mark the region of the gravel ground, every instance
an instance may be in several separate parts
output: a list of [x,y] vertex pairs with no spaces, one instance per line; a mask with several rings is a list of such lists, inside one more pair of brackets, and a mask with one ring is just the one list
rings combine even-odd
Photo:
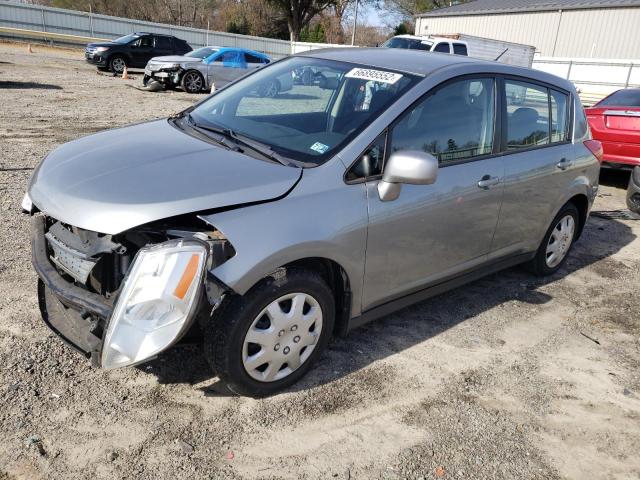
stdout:
[[170,114],[201,98],[180,92],[146,93],[129,87],[141,83],[141,74],[129,81],[98,74],[81,60],[81,51],[37,47],[29,55],[24,45],[4,43],[0,45],[0,246],[0,479],[125,478],[159,479],[206,478],[325,478],[640,479],[640,247],[640,222],[624,215],[624,177],[608,175],[595,206],[596,211],[565,267],[552,278],[536,279],[517,267],[406,309],[333,342],[317,367],[291,391],[263,400],[233,397],[220,388],[195,345],[178,346],[145,366],[106,372],[94,369],[51,334],[40,320],[35,293],[36,277],[30,265],[29,223],[18,208],[33,166],[56,145],[102,129]]

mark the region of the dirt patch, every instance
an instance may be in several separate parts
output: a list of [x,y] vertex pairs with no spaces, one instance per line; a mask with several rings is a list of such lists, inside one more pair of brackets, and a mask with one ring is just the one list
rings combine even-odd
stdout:
[[[197,345],[180,345],[141,367],[106,372],[95,369],[51,334],[40,319],[35,292],[36,278],[30,264],[29,223],[18,208],[33,168],[50,151],[62,143],[103,129],[168,115],[202,98],[178,91],[153,94],[130,88],[135,82],[98,74],[82,61],[82,52],[34,46],[35,54],[27,54],[25,45],[0,43],[0,138],[3,146],[0,161],[0,404],[0,479],[78,478],[139,478],[143,479],[244,478],[522,478],[640,478],[640,295],[640,222],[625,214],[623,181],[603,185],[594,208],[602,214],[591,219],[565,267],[551,278],[539,279],[516,267],[401,311],[353,332],[347,339],[335,339],[319,363],[302,382],[280,395],[260,400],[230,396],[211,373]],[[32,82],[31,88],[19,88],[18,82]],[[60,88],[34,88],[39,84]]]

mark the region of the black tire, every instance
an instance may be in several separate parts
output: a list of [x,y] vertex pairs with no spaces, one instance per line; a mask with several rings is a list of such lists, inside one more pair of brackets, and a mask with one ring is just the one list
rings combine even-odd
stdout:
[[128,63],[125,57],[121,55],[113,55],[109,60],[109,70],[116,74],[122,74],[126,65],[128,68]]
[[626,200],[627,206],[630,211],[640,214],[640,167],[636,166],[633,170],[631,174],[628,186]]
[[[531,272],[538,276],[547,276],[551,275],[561,268],[567,259],[580,230],[579,223],[579,212],[577,208],[573,203],[569,202],[563,206],[551,223],[540,245],[535,257],[526,266]],[[551,237],[562,219],[568,216],[572,216],[574,224],[573,236],[569,239],[570,243],[559,263],[550,266],[548,262],[548,255],[547,248],[549,245]]]
[[[243,296],[235,296],[226,300],[214,314],[214,318],[205,326],[204,341],[204,350],[207,360],[220,379],[233,393],[254,397],[262,397],[270,395],[291,385],[300,379],[320,356],[328,343],[333,330],[335,315],[334,297],[331,290],[319,274],[308,270],[293,268],[279,271],[261,281]],[[256,380],[247,371],[243,363],[243,346],[248,330],[263,309],[276,300],[290,293],[302,293],[312,296],[318,303],[322,312],[322,328],[314,349],[305,361],[296,369],[283,378],[268,382]]]
[[143,85],[144,86],[146,87],[149,82],[149,81],[151,77],[150,76],[145,74],[142,81]]
[[192,94],[201,93],[204,87],[204,79],[200,73],[194,70],[191,70],[184,73],[181,79],[181,86],[185,92]]

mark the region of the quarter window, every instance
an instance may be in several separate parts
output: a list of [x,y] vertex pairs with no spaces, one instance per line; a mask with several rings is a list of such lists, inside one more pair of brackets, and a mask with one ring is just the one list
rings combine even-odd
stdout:
[[423,150],[437,157],[441,165],[493,153],[495,94],[494,80],[489,78],[459,80],[446,85],[429,94],[406,114],[402,118],[394,127],[392,132],[390,152],[405,150]]
[[549,110],[548,89],[528,83],[508,80],[505,83],[507,123],[507,149],[512,150],[549,144]]
[[555,90],[550,90],[551,118],[552,122],[551,135],[551,143],[567,141],[568,125],[568,96]]
[[468,56],[467,46],[463,44],[455,43],[453,43],[453,46],[454,54],[459,55]]
[[370,145],[360,159],[352,167],[347,173],[346,180],[349,182],[355,181],[369,177],[381,175],[383,166],[386,138],[386,132],[384,132]]

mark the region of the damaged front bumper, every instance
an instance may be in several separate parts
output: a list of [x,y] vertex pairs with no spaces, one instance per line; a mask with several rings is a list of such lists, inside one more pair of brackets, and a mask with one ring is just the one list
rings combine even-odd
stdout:
[[68,344],[80,352],[91,360],[92,365],[99,366],[104,331],[113,309],[113,303],[100,295],[90,292],[71,283],[64,279],[49,260],[45,236],[45,225],[44,218],[40,216],[33,216],[32,221],[32,263],[39,277],[38,284],[38,300],[42,318],[49,327]]
[[91,291],[66,278],[66,273],[55,266],[51,259],[55,254],[48,241],[45,218],[35,215],[32,219],[32,262],[39,277],[38,296],[40,309],[44,322],[68,344],[91,360],[92,365],[107,368],[114,368],[133,365],[149,360],[176,343],[191,327],[199,312],[205,312],[210,288],[203,289],[204,283],[215,283],[206,277],[210,257],[216,257],[212,244],[195,239],[177,239],[142,248],[137,253],[129,271],[116,292],[108,298]]

